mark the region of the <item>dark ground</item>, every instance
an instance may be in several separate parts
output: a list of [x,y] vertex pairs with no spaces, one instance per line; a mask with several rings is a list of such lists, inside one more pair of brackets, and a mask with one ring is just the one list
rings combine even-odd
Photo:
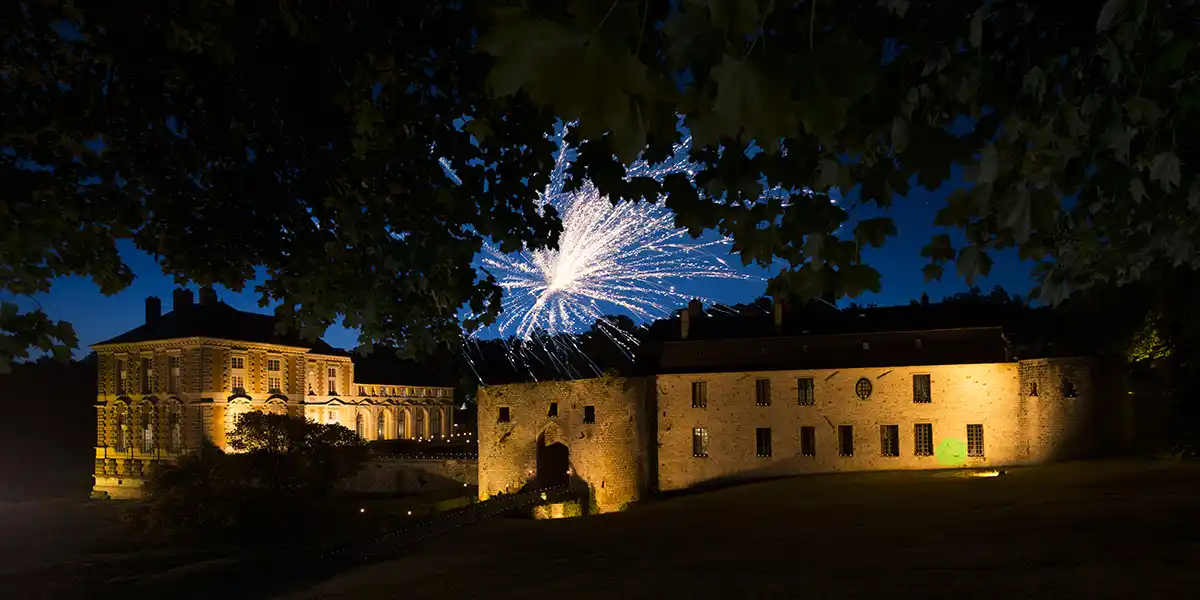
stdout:
[[1172,598],[1200,597],[1200,467],[1190,464],[1088,462],[1012,470],[998,479],[961,478],[942,472],[878,473],[803,477],[749,485],[643,505],[621,514],[559,521],[493,520],[431,540],[406,557],[353,570],[280,598],[445,598],[449,599],[614,598]]

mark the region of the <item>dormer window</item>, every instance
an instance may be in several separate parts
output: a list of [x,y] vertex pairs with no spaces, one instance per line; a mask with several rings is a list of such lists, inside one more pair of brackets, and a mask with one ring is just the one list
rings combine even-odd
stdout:
[[870,350],[870,342],[868,341],[862,341],[861,346],[863,351]]

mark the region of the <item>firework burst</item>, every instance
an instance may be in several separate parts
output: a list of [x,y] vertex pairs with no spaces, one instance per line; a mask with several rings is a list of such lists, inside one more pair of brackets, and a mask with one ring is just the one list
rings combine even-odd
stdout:
[[[645,323],[670,314],[672,309],[698,295],[688,291],[688,284],[701,280],[757,279],[732,268],[721,255],[728,255],[730,242],[725,238],[709,241],[694,239],[685,230],[675,226],[673,214],[659,202],[612,202],[588,181],[572,193],[562,191],[570,152],[562,138],[549,185],[542,195],[544,202],[555,207],[564,222],[557,248],[504,254],[493,246],[486,246],[481,264],[495,275],[504,292],[503,309],[498,327],[501,332],[527,341],[536,331],[554,334],[581,332],[614,311],[627,313],[635,322]],[[674,173],[694,174],[694,167],[687,159],[688,137],[675,150],[672,160],[652,167],[642,160],[627,168],[627,178],[646,176],[660,179]],[[631,340],[625,335],[615,340],[623,346]]]

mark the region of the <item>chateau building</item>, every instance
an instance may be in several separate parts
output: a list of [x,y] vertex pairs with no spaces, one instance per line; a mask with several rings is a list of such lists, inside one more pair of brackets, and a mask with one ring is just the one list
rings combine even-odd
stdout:
[[94,495],[113,498],[137,497],[145,476],[158,461],[169,460],[209,443],[228,449],[227,436],[238,414],[254,410],[301,416],[320,422],[343,424],[367,440],[445,438],[453,431],[453,387],[414,385],[414,381],[395,380],[398,374],[372,368],[371,381],[358,380],[351,355],[320,340],[310,342],[277,333],[273,316],[239,311],[218,300],[213,288],[201,288],[197,304],[189,290],[175,290],[173,310],[163,315],[159,298],[146,299],[146,324],[93,346],[98,358],[97,428]]
[[656,372],[649,376],[503,385],[484,388],[479,393],[479,492],[481,499],[528,485],[569,483],[586,490],[593,511],[614,511],[653,492],[676,490],[727,480],[827,472],[987,467],[1036,464],[1122,448],[1132,437],[1131,406],[1116,370],[1102,368],[1096,359],[1083,357],[1025,357],[1003,327],[919,328],[858,327],[849,332],[784,327],[782,310],[775,309],[773,326],[740,337],[698,336],[698,329],[706,320],[697,302],[670,323],[678,333],[663,345]]

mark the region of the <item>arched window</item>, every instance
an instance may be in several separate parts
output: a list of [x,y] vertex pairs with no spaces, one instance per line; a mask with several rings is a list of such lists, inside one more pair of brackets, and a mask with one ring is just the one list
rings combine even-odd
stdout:
[[376,440],[385,440],[385,413],[381,410],[376,416]]
[[365,431],[364,418],[362,413],[357,413],[355,421],[355,430],[357,435],[361,438],[365,439]]
[[144,453],[150,453],[154,451],[154,429],[153,406],[143,404],[139,409],[139,421],[138,426],[141,443],[141,451]]
[[425,425],[425,410],[421,407],[417,407],[415,413],[416,411],[414,422],[414,429],[413,433],[415,437],[422,439],[426,437],[424,425]]
[[168,451],[173,453],[181,451],[182,446],[182,412],[180,403],[177,401],[172,401],[168,404],[167,411]]
[[437,407],[430,410],[430,438],[437,438],[441,437],[442,432],[441,430],[442,420],[440,407]]
[[396,417],[396,439],[406,439],[406,410],[402,408],[397,410]]
[[116,415],[115,448],[117,452],[126,452],[129,447],[130,438],[129,407],[124,404],[120,404],[115,409]]

